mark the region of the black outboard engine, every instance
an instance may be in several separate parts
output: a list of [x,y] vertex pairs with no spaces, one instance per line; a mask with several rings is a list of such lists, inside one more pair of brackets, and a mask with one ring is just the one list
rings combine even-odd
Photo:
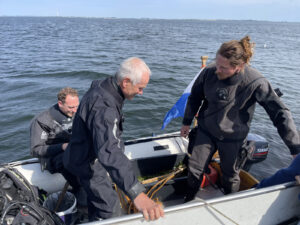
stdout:
[[265,138],[259,135],[251,133],[249,133],[247,137],[247,144],[253,149],[248,153],[247,158],[247,159],[243,167],[243,168],[245,171],[249,171],[249,170],[254,163],[257,163],[262,161],[266,159],[269,151],[269,144]]

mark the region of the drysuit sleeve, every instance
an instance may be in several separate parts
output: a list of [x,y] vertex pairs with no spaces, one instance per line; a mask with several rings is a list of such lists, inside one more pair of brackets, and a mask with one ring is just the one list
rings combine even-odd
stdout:
[[47,142],[51,128],[45,124],[38,120],[38,118],[35,118],[32,122],[30,128],[30,144],[31,154],[32,156],[40,158],[41,157],[45,157],[54,156],[63,151],[62,148],[62,144],[50,144],[52,145],[47,144]]
[[115,182],[117,186],[123,190],[132,200],[136,198],[141,192],[145,191],[144,186],[138,181],[133,169],[131,162],[124,153],[124,144],[120,137],[121,131],[122,122],[118,111],[113,108],[109,107],[102,107],[102,109],[96,110],[93,119],[90,123],[91,128],[95,154],[96,154],[99,161],[107,171],[110,175],[111,179]]
[[257,88],[255,92],[255,96],[258,103],[265,109],[277,130],[282,139],[289,149],[292,155],[298,154],[300,151],[300,141],[298,132],[290,111],[284,104],[277,95],[271,86],[269,82],[265,79],[261,79],[261,81]]
[[205,97],[204,94],[203,86],[204,82],[204,78],[206,69],[204,69],[196,80],[191,90],[191,93],[188,99],[185,110],[184,117],[182,123],[184,125],[191,125],[193,119],[198,111],[201,104]]

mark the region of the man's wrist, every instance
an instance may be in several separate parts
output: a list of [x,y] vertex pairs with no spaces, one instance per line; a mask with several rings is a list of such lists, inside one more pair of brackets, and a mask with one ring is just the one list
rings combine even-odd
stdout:
[[141,193],[147,190],[145,188],[140,182],[138,182],[134,185],[133,185],[127,193],[128,197],[132,200],[133,200]]

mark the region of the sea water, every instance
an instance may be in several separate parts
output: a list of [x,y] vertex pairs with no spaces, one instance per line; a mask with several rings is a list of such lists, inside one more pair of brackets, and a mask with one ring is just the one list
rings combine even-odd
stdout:
[[[282,100],[291,111],[297,127],[300,127],[299,72],[300,50],[300,23],[253,21],[228,21],[182,20],[91,18],[35,17],[0,17],[0,93],[1,97],[0,106],[0,163],[26,158],[30,155],[29,144],[29,129],[31,118],[57,102],[56,94],[62,87],[69,86],[78,90],[81,98],[88,89],[92,81],[96,79],[103,79],[114,74],[123,59],[133,56],[140,57],[146,61],[152,71],[151,79],[143,95],[125,103],[124,110],[125,120],[123,138],[125,140],[181,130],[181,118],[174,120],[162,132],[161,127],[164,116],[177,100],[187,85],[199,71],[201,66],[201,56],[208,55],[208,64],[214,60],[216,51],[223,42],[234,39],[238,40],[248,34],[256,44],[255,52],[251,65],[262,73],[271,83],[274,88],[279,88],[284,93]],[[283,143],[268,116],[261,106],[257,106],[255,116],[252,123],[251,132],[264,136],[270,144],[270,152],[267,160],[254,166],[250,171],[260,179],[273,173],[278,169],[288,165],[292,159],[288,149]]]

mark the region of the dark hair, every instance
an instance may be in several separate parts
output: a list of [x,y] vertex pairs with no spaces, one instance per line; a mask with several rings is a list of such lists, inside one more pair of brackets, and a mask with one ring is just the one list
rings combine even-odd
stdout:
[[243,37],[240,41],[236,40],[233,40],[223,43],[217,52],[217,56],[218,54],[228,59],[231,65],[234,66],[240,65],[244,63],[249,64],[251,58],[253,54],[253,49],[255,45],[254,43],[250,43],[250,37],[248,36]]
[[68,87],[64,87],[66,88],[61,89],[57,95],[58,101],[60,101],[64,103],[67,96],[67,95],[76,96],[78,97],[78,93],[75,89]]

